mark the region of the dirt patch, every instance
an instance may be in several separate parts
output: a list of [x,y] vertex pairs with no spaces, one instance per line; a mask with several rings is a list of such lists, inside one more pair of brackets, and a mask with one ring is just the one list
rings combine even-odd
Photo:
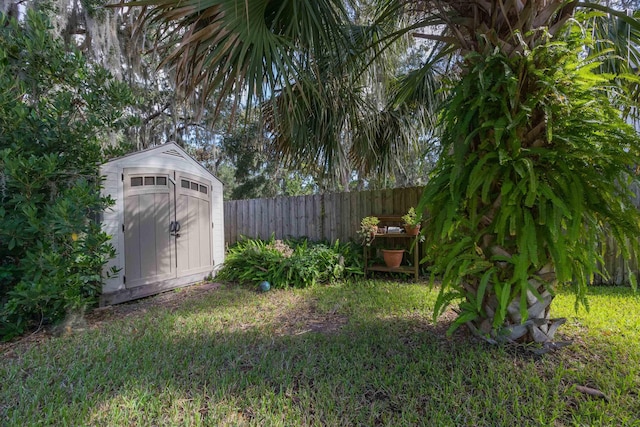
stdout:
[[447,336],[447,332],[457,318],[458,314],[452,309],[450,308],[439,317],[437,322],[428,327],[433,334],[441,340],[451,343],[466,343],[470,341],[485,342],[473,334],[470,329],[463,325],[456,329],[454,333],[450,336]]
[[9,342],[0,342],[0,359],[13,359],[18,357],[15,351],[16,349],[21,348],[25,349],[39,344],[45,342],[50,339],[53,335],[45,330],[40,330]]
[[347,317],[331,311],[327,312],[319,312],[315,301],[310,301],[291,309],[285,310],[275,319],[275,323],[279,325],[276,330],[276,334],[281,336],[288,335],[300,335],[311,332],[330,334],[339,331],[348,321]]
[[129,302],[116,305],[97,308],[86,314],[86,319],[90,327],[99,327],[103,322],[115,319],[120,319],[135,316],[139,316],[147,312],[150,308],[161,307],[168,309],[174,309],[178,308],[186,301],[209,293],[219,289],[222,285],[218,283],[207,282],[186,287],[166,292],[153,296]]
[[[159,307],[170,309],[175,309],[181,306],[185,301],[199,297],[219,289],[222,285],[218,283],[207,282],[169,291],[153,296],[121,304],[93,309],[85,314],[86,327],[90,329],[100,328],[104,323],[117,319],[139,317],[152,308]],[[49,339],[56,334],[54,326],[48,326],[9,342],[0,342],[0,357],[12,357],[14,349],[18,347],[24,348],[36,345]]]

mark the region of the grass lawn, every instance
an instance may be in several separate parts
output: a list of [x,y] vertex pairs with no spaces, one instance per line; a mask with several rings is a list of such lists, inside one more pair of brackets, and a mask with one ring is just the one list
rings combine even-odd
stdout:
[[[574,311],[574,296],[561,292],[554,303],[554,315],[569,318],[558,338],[574,340],[571,346],[539,358],[514,348],[492,347],[469,337],[463,329],[448,340],[443,334],[449,324],[446,319],[434,326],[430,318],[436,291],[423,284],[368,281],[302,290],[271,291],[262,295],[242,287],[224,285],[218,289],[195,287],[92,314],[88,330],[61,338],[37,336],[0,348],[0,425],[287,425],[350,425],[507,426],[640,425],[640,296],[625,288],[592,288],[590,313]],[[577,384],[604,391],[606,400],[576,391]]]

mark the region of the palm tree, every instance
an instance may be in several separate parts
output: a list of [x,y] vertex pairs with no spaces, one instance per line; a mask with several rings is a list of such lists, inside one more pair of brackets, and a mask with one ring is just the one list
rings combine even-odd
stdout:
[[[606,230],[616,238],[627,260],[636,255],[640,233],[640,216],[628,192],[640,160],[638,135],[621,116],[635,110],[638,79],[630,73],[637,64],[640,22],[632,15],[599,4],[562,0],[359,1],[239,0],[142,0],[129,4],[147,7],[143,22],[163,23],[167,63],[173,66],[186,92],[206,96],[218,88],[221,97],[236,91],[269,103],[270,126],[277,134],[281,151],[314,159],[324,155],[327,165],[349,155],[362,159],[363,168],[385,162],[379,153],[393,153],[407,138],[392,138],[397,132],[383,132],[406,123],[423,123],[437,114],[442,155],[425,191],[421,207],[433,212],[426,233],[431,250],[432,271],[443,278],[436,316],[453,300],[461,299],[459,315],[452,329],[464,324],[490,341],[550,342],[561,320],[549,320],[549,309],[557,283],[573,283],[580,303],[584,301],[586,285],[597,271],[598,239]],[[374,71],[384,70],[384,56],[409,34],[432,42],[431,52],[421,68],[398,80],[382,79]],[[382,104],[360,95],[382,80],[394,99]],[[356,22],[360,6],[367,6],[368,23]],[[351,146],[346,152],[340,136],[350,135]]]
[[[452,328],[464,324],[491,341],[549,342],[564,319],[550,319],[550,306],[557,283],[574,283],[579,301],[583,302],[587,283],[597,274],[598,239],[606,230],[614,235],[628,260],[636,252],[640,217],[627,188],[636,178],[630,173],[638,162],[638,134],[621,119],[620,108],[635,103],[628,90],[633,89],[635,77],[625,76],[632,64],[616,50],[626,38],[599,38],[610,21],[624,27],[637,39],[638,22],[624,14],[595,5],[563,1],[481,2],[452,2],[439,14],[445,31],[435,35],[426,35],[459,54],[461,71],[442,110],[442,145],[450,155],[443,156],[422,200],[433,214],[430,242],[433,250],[434,273],[444,276],[436,311],[436,316],[453,300],[461,297],[460,314]],[[601,72],[617,68],[616,75]]]
[[357,24],[368,17],[372,21],[375,10],[355,1],[347,5],[335,0],[323,0],[315,2],[225,1],[204,2],[194,1],[183,2],[144,0],[127,4],[146,7],[139,29],[161,27],[163,44],[158,47],[165,55],[165,63],[173,67],[179,89],[197,100],[215,96],[217,105],[222,106],[230,96],[250,107],[258,105],[263,109],[267,127],[274,137],[274,149],[291,165],[312,164],[328,174],[333,172],[347,184],[352,164],[366,173],[387,174],[395,168],[403,169],[397,158],[415,147],[415,134],[421,132],[424,120],[431,111],[413,107],[410,115],[401,113],[381,89],[381,81],[389,72],[389,64],[401,49],[397,42],[382,49],[371,45],[372,39],[384,44],[384,37],[397,27],[391,22],[380,21],[372,25]]
[[[465,54],[460,75],[444,108],[442,142],[452,155],[443,157],[422,201],[437,215],[433,219],[434,271],[444,276],[436,314],[452,300],[461,297],[460,314],[452,328],[465,324],[491,341],[499,340],[549,342],[564,319],[550,319],[550,306],[557,283],[574,283],[580,301],[584,302],[585,287],[597,272],[598,238],[606,230],[615,236],[628,260],[637,248],[637,238],[627,241],[624,236],[638,236],[639,216],[627,187],[636,178],[630,173],[638,160],[638,136],[623,120],[616,99],[630,106],[623,74],[610,75],[599,72],[610,60],[626,66],[620,58],[598,50],[589,38],[593,30],[584,26],[593,18],[575,11],[576,2],[533,2],[502,5],[497,1],[494,10],[457,10],[446,26]],[[637,24],[621,14],[619,18]],[[478,18],[462,20],[461,15]]]

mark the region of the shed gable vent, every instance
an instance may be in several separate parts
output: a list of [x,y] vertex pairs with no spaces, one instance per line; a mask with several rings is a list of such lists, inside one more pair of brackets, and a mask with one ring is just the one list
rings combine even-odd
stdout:
[[163,154],[172,156],[184,159],[183,155],[176,150],[174,149],[173,149],[163,152]]

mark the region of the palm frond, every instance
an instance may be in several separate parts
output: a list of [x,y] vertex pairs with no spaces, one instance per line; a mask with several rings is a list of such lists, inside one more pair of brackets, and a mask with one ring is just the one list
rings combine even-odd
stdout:
[[198,87],[202,97],[210,96],[216,89],[219,102],[232,93],[246,94],[248,101],[264,99],[278,88],[289,90],[294,76],[313,65],[315,57],[322,52],[346,52],[348,40],[342,33],[346,12],[341,1],[333,0],[321,0],[312,2],[253,0],[141,0],[118,4],[129,7],[145,7],[138,27],[141,31],[150,24],[160,24],[160,47],[166,56],[162,66],[168,65],[173,68],[180,88],[185,94],[193,94]]

